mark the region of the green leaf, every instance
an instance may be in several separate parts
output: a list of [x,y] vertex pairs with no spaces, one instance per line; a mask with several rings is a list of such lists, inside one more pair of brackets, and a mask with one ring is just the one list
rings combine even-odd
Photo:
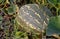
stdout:
[[48,2],[54,5],[58,4],[59,5],[60,4],[60,0],[48,0]]
[[57,0],[49,0],[47,1],[55,5],[57,2]]
[[60,10],[59,8],[58,13],[60,16]]
[[54,34],[52,33],[60,34],[60,16],[55,16],[57,17],[52,17],[50,18],[48,26],[46,32],[47,30],[47,34]]
[[16,6],[12,4],[11,5],[11,6],[7,8],[7,11],[9,15],[13,15],[11,14],[16,13]]
[[0,20],[4,19],[2,18],[4,17],[0,16]]
[[16,32],[16,36],[19,36],[21,33],[22,32]]
[[6,0],[0,0],[1,5],[2,4],[6,4],[5,3]]
[[52,26],[53,29],[53,27],[60,30],[60,16],[56,17],[52,17],[49,22],[49,26]]
[[10,3],[16,2],[16,0],[9,0]]
[[4,0],[0,0],[0,4],[2,1]]
[[60,3],[60,0],[57,0],[58,3]]

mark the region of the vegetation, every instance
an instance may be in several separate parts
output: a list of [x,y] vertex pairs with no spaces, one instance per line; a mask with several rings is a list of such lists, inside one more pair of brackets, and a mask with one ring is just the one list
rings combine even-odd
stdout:
[[[40,8],[42,6],[42,7],[47,7],[51,12],[53,14],[53,16],[51,16],[51,18],[49,18],[50,20],[49,20],[48,28],[51,28],[51,27],[53,28],[53,30],[52,31],[54,31],[54,29],[56,29],[56,31],[55,32],[58,32],[55,34],[60,33],[59,29],[60,30],[60,16],[59,15],[60,15],[60,0],[0,0],[0,39],[41,39],[42,38],[42,33],[35,33],[35,32],[33,32],[35,30],[31,29],[32,31],[28,32],[25,29],[24,27],[21,27],[21,25],[17,22],[17,20],[15,19],[17,16],[20,7],[21,8],[22,6],[26,4],[38,4]],[[44,35],[46,34],[46,31],[44,32]],[[47,30],[47,32],[50,32]],[[53,26],[53,27],[52,26]]]

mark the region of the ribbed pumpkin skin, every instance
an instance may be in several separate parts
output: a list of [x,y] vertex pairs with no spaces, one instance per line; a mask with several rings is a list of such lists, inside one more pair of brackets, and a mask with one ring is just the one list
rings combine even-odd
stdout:
[[[47,25],[48,24],[49,16],[51,16],[53,15],[49,15],[51,14],[49,11],[50,10],[45,7],[40,7],[36,4],[28,4],[23,6],[22,6],[19,11],[19,13],[17,17],[17,19],[19,23],[24,26],[24,24],[25,22],[27,26],[35,29],[39,30],[39,31],[44,29]],[[18,19],[22,20],[24,23],[22,24],[22,23],[21,21],[20,23]],[[49,14],[47,13],[49,12]]]

